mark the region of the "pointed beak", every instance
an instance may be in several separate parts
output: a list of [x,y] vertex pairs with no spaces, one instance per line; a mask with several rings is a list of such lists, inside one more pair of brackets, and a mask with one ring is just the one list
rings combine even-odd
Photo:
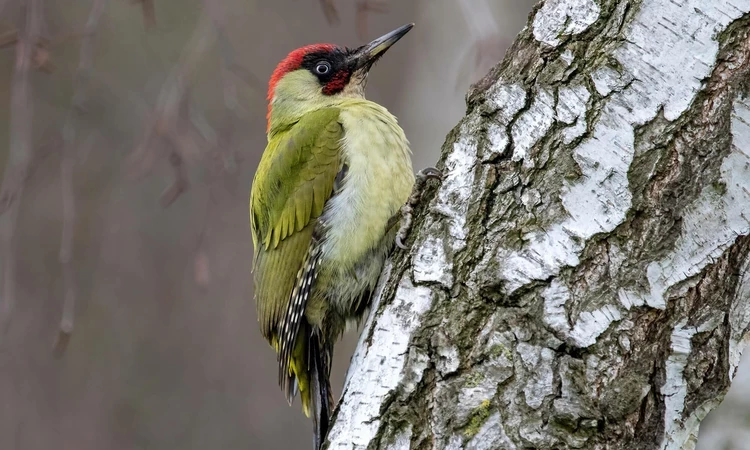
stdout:
[[369,70],[376,61],[394,44],[399,40],[413,28],[414,24],[410,23],[392,31],[359,48],[352,54],[355,64],[355,70],[363,69]]

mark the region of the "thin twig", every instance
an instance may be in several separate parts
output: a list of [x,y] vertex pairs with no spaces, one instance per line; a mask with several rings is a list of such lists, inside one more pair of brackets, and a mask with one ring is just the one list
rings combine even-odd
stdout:
[[2,265],[0,280],[2,296],[0,300],[0,336],[4,335],[16,300],[15,276],[17,245],[17,226],[21,202],[26,178],[32,156],[32,145],[33,95],[30,77],[33,57],[34,38],[39,35],[41,24],[41,0],[28,0],[21,6],[20,22],[16,52],[16,59],[13,77],[11,81],[11,106],[9,156],[0,190],[0,257]]
[[62,132],[63,138],[63,149],[61,163],[61,185],[63,212],[63,219],[59,260],[62,266],[64,287],[63,308],[58,335],[54,346],[55,354],[59,356],[64,353],[72,333],[75,317],[75,308],[77,291],[74,270],[72,263],[73,240],[75,224],[75,196],[73,180],[73,172],[75,160],[75,144],[77,132],[77,125],[85,112],[85,106],[88,88],[93,70],[93,49],[97,30],[102,16],[106,8],[108,0],[94,0],[86,25],[84,36],[81,43],[75,90]]

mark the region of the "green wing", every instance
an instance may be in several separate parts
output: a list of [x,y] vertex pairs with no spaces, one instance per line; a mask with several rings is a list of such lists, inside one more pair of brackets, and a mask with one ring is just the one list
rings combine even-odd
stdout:
[[250,203],[251,226],[255,251],[253,267],[258,318],[262,334],[276,346],[278,351],[280,332],[277,328],[287,312],[291,295],[299,272],[309,250],[317,218],[322,214],[326,201],[331,197],[336,177],[342,166],[341,143],[343,128],[339,121],[339,110],[335,108],[326,108],[307,114],[287,131],[278,134],[270,140],[261,160],[253,182]]

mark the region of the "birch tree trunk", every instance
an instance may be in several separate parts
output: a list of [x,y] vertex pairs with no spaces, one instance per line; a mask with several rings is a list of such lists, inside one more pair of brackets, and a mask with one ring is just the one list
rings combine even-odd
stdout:
[[384,273],[374,309],[359,342],[329,437],[328,449],[693,449],[701,419],[719,403],[729,386],[748,335],[750,301],[750,97],[750,1],[744,0],[548,0],[539,4],[504,60],[467,95],[467,115],[448,136],[439,165],[446,178],[425,190],[410,239],[411,251],[396,253]]

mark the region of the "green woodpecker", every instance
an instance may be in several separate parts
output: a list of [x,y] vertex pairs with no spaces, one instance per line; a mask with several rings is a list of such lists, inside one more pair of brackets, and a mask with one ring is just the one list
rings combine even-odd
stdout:
[[277,66],[269,81],[267,145],[254,178],[250,201],[250,218],[255,251],[253,269],[258,318],[261,332],[277,352],[279,365],[279,382],[290,405],[299,391],[304,413],[314,421],[314,448],[319,448],[325,439],[333,403],[329,379],[334,344],[344,331],[347,324],[361,319],[369,309],[371,294],[379,277],[386,257],[398,234],[400,247],[402,234],[397,228],[400,207],[408,200],[415,182],[408,142],[395,117],[383,107],[363,97],[369,70],[378,59],[414,26],[409,23],[357,49],[349,49],[329,44],[310,45],[293,51]]

